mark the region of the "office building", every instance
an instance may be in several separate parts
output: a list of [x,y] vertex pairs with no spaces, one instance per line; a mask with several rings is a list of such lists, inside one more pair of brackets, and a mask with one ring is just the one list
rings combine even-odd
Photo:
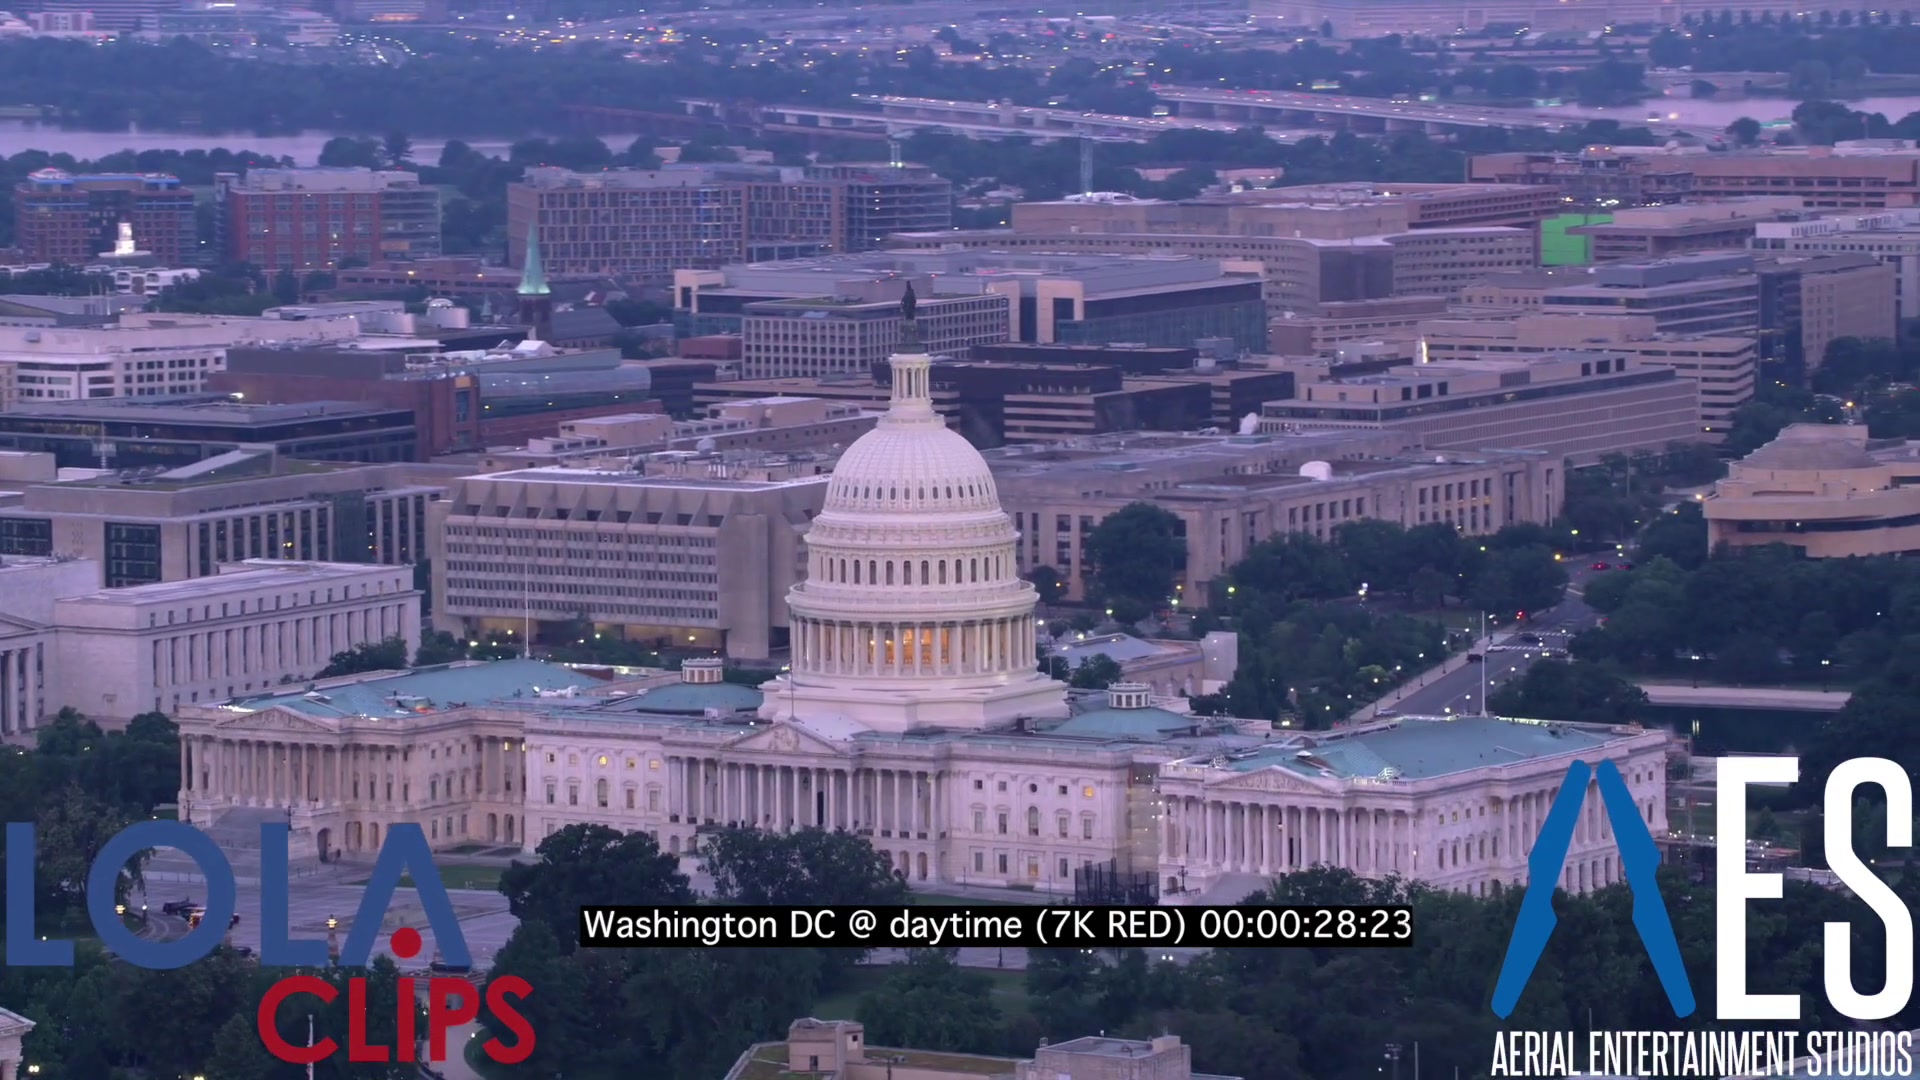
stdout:
[[361,263],[439,257],[441,250],[441,213],[439,188],[421,183],[418,173],[357,168],[308,168],[300,169],[255,169],[243,175],[227,173],[216,177],[215,196],[220,256],[230,262],[251,264],[270,272],[330,270],[349,260]]
[[80,266],[96,261],[100,253],[112,250],[122,224],[130,224],[142,248],[160,265],[178,267],[199,262],[194,195],[175,176],[156,174],[76,175],[52,168],[35,172],[16,184],[13,191],[14,243],[28,261]]
[[1730,466],[1729,474],[1703,503],[1710,546],[1753,547],[1783,543],[1803,557],[1832,558],[1920,553],[1920,446],[1903,440],[1870,440],[1865,425],[1794,424],[1773,440]]
[[508,186],[508,217],[511,263],[523,265],[527,232],[536,227],[548,271],[557,275],[606,274],[663,278],[676,270],[866,250],[888,233],[947,228],[951,223],[950,183],[921,166],[832,165],[797,167],[703,164],[650,170],[622,169],[586,174],[548,167],[529,168],[523,181]]
[[1178,576],[1181,607],[1206,606],[1210,588],[1262,540],[1300,532],[1326,541],[1341,524],[1372,518],[1411,527],[1438,522],[1453,524],[1465,535],[1489,534],[1511,524],[1552,522],[1563,504],[1562,459],[1535,452],[1432,452],[1403,430],[1383,429],[1241,436],[1138,432],[989,451],[986,456],[998,489],[1020,535],[1018,560],[1023,573],[1050,566],[1075,602],[1087,598],[1086,538],[1106,517],[1135,502],[1148,502],[1178,517],[1187,547],[1187,564]]
[[743,1055],[748,1062],[769,1064],[795,1075],[820,1075],[862,1080],[895,1067],[914,1080],[973,1080],[984,1075],[1005,1080],[1238,1080],[1242,1078],[1194,1073],[1191,1066],[1191,1048],[1171,1034],[1144,1041],[1088,1037],[1051,1045],[1043,1042],[1033,1059],[1021,1061],[893,1048],[871,1049],[866,1045],[863,1024],[844,1020],[824,1021],[810,1018],[793,1021],[783,1042],[756,1044]]
[[0,610],[5,611],[0,617],[0,739],[15,741],[27,735],[61,707],[56,696],[65,690],[58,677],[57,642],[52,626],[55,602],[59,597],[81,595],[99,588],[100,568],[96,562],[44,554],[24,555],[0,549]]
[[848,444],[874,426],[879,413],[816,398],[772,397],[731,401],[712,406],[703,418],[679,420],[661,413],[622,414],[560,422],[554,435],[530,439],[523,447],[491,449],[457,458],[489,473],[558,466],[629,470],[634,458],[665,451],[693,451],[704,454],[744,451],[754,455],[827,452]]
[[413,563],[427,555],[427,508],[464,469],[406,464],[348,465],[292,460],[267,451],[239,451],[177,470],[25,485],[18,500],[0,506],[0,556],[68,557],[100,563],[100,587],[108,588],[209,577],[223,564],[258,558],[397,565]]
[[26,406],[0,414],[0,448],[53,453],[62,467],[168,470],[182,468],[244,448],[264,449],[288,457],[320,461],[372,463],[418,460],[419,442],[412,410],[351,402],[321,401],[285,405],[245,403],[222,395],[201,394],[162,400],[110,399]]
[[[1758,227],[1751,245],[1757,255],[1790,255],[1843,254],[1868,256],[1893,270],[1895,284],[1893,316],[1897,322],[1920,316],[1920,208],[1856,214],[1835,214],[1801,221],[1764,224]],[[1824,353],[1808,352],[1808,363],[1817,365]]]
[[1420,346],[1426,359],[1439,363],[1549,355],[1590,350],[1633,356],[1644,363],[1669,367],[1698,384],[1703,427],[1716,433],[1729,429],[1735,411],[1753,399],[1760,358],[1760,338],[1749,334],[1709,335],[1662,334],[1653,315],[1592,316],[1544,314],[1507,319],[1434,319],[1419,325]]
[[1542,314],[1598,315],[1643,315],[1653,318],[1659,332],[1683,334],[1756,333],[1759,329],[1759,288],[1753,256],[1745,253],[1712,253],[1638,262],[1619,262],[1594,267],[1586,280],[1551,285],[1542,294],[1539,307]]
[[1344,343],[1413,338],[1421,321],[1445,315],[1451,304],[1443,296],[1405,296],[1381,299],[1319,304],[1318,314],[1290,312],[1268,322],[1269,352],[1282,356],[1311,356],[1329,353]]
[[[742,334],[742,372],[750,378],[870,371],[900,338],[899,298],[911,282],[919,302],[924,343],[938,355],[963,355],[967,347],[1002,342],[1093,345],[1123,343],[1190,348],[1203,339],[1225,338],[1244,351],[1260,351],[1266,344],[1260,268],[1246,262],[1181,256],[1134,256],[986,250],[898,250],[675,273],[674,315],[684,334]],[[797,319],[826,324],[813,330]],[[860,308],[857,314],[839,314],[843,307]]]
[[549,433],[569,420],[657,409],[648,367],[626,363],[617,349],[559,350],[535,341],[480,350],[420,350],[331,347],[236,348],[228,353],[227,369],[208,379],[208,389],[248,403],[357,402],[369,407],[410,412],[418,438],[416,454],[419,459],[515,444]]
[[1703,436],[1698,383],[1670,369],[1609,352],[1558,354],[1517,360],[1399,366],[1384,373],[1301,383],[1294,400],[1267,403],[1262,413],[1261,431],[1279,433],[1356,429],[1396,430],[1410,434],[1430,449],[1538,450],[1554,459],[1586,464],[1615,453],[1663,452],[1669,443]]
[[822,504],[832,458],[793,455],[772,458],[680,451],[648,455],[636,469],[535,468],[461,478],[434,510],[430,533],[437,624],[456,633],[531,632],[536,640],[552,628],[585,620],[601,633],[683,647],[723,649],[735,657],[764,659],[786,642],[785,590],[804,574],[800,538]]
[[147,711],[169,712],[189,703],[218,701],[304,681],[326,668],[334,654],[395,637],[405,641],[410,660],[420,640],[420,599],[410,567],[258,559],[223,565],[211,577],[69,594],[54,601],[51,626],[55,675],[49,709],[71,707],[101,724],[121,723]]
[[[1655,832],[1666,829],[1666,760],[1673,738],[1665,729],[1546,725],[1482,717],[1404,718],[1321,733],[1277,729],[1268,721],[1186,716],[1136,683],[1109,688],[1104,703],[1078,702],[1036,670],[1035,590],[1018,575],[1019,533],[1001,507],[988,463],[933,414],[924,352],[890,356],[894,394],[887,417],[842,456],[804,539],[805,578],[790,591],[791,668],[758,690],[724,683],[718,658],[686,661],[680,683],[610,686],[555,666],[519,660],[322,683],[309,690],[181,709],[182,819],[207,828],[288,813],[298,851],[368,853],[396,822],[417,822],[442,849],[482,840],[528,847],[578,821],[649,833],[667,853],[697,851],[703,829],[731,824],[781,831],[814,827],[862,832],[907,881],[1068,894],[1102,871],[1137,893],[1233,903],[1274,875],[1321,864],[1478,895],[1526,880],[1525,846],[1510,839],[1538,826],[1571,760],[1613,761]],[[1577,836],[1561,884],[1581,892],[1622,880],[1611,839]],[[1435,855],[1493,836],[1509,839],[1470,861]],[[1450,821],[1442,807],[1485,806],[1485,819]]]
[[1016,204],[1010,229],[901,234],[891,244],[901,250],[980,250],[1148,255],[1171,253],[1261,265],[1269,317],[1316,312],[1322,304],[1417,294],[1453,295],[1488,274],[1531,267],[1537,262],[1538,245],[1533,225],[1551,211],[1550,191],[1517,188],[1503,195],[1498,185],[1418,185],[1410,192],[1380,184],[1277,189],[1184,202],[1163,202],[1106,194],[1076,196],[1056,202]]
[[96,402],[100,399],[160,398],[204,392],[208,375],[224,368],[228,349],[237,345],[267,341],[300,342],[339,342],[358,338],[361,326],[351,317],[301,320],[127,312],[111,324],[83,326],[0,325],[0,368],[8,369],[12,395],[0,399],[0,407],[35,406],[64,402]]
[[1904,140],[1865,140],[1828,147],[1770,148],[1708,152],[1703,148],[1611,147],[1574,154],[1502,153],[1474,156],[1469,167],[1470,181],[1551,186],[1578,204],[1606,206],[1610,200],[1627,205],[1700,199],[1782,196],[1800,198],[1808,209],[1882,209],[1920,206],[1920,151]]
[[1760,224],[1802,217],[1803,199],[1791,196],[1756,196],[1711,202],[1617,209],[1596,223],[1574,225],[1566,230],[1569,235],[1584,238],[1590,243],[1590,262],[1601,263],[1622,260],[1643,261],[1693,253],[1749,247]]

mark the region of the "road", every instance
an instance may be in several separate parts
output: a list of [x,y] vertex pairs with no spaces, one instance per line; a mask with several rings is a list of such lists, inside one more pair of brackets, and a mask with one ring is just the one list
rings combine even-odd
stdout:
[[[1496,692],[1499,686],[1519,676],[1543,655],[1543,647],[1563,649],[1572,635],[1597,624],[1600,616],[1579,597],[1580,588],[1600,572],[1587,567],[1569,575],[1573,579],[1567,598],[1551,610],[1535,615],[1524,631],[1494,632],[1494,644],[1483,663],[1470,663],[1440,676],[1429,676],[1426,684],[1408,693],[1391,706],[1392,711],[1405,715],[1477,714],[1482,711],[1482,676],[1488,693]],[[1540,636],[1542,646],[1530,646],[1516,639],[1521,632]]]

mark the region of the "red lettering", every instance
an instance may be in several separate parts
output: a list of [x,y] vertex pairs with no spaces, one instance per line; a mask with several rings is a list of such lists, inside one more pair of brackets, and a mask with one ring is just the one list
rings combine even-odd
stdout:
[[367,1029],[368,1009],[366,980],[360,976],[349,979],[349,1048],[348,1061],[356,1063],[385,1063],[389,1061],[391,1049],[385,1046],[371,1046],[367,1044]]
[[310,1047],[293,1045],[283,1038],[277,1028],[277,1010],[287,999],[298,994],[310,994],[329,1004],[336,999],[337,993],[331,984],[318,977],[302,975],[284,978],[269,987],[257,1010],[256,1023],[263,1044],[269,1053],[278,1060],[295,1064],[312,1064],[320,1062],[335,1053],[337,1045],[331,1038],[321,1039]]
[[528,998],[531,993],[530,985],[519,976],[507,975],[488,980],[485,990],[486,1005],[489,1012],[503,1026],[515,1036],[516,1042],[510,1046],[503,1044],[497,1037],[489,1040],[482,1048],[492,1060],[503,1065],[513,1065],[525,1062],[533,1053],[535,1046],[535,1034],[529,1021],[516,1007],[514,1002]]
[[480,990],[466,980],[454,978],[435,978],[430,981],[428,1016],[429,1061],[442,1062],[447,1060],[447,1031],[471,1022],[479,1016]]
[[398,1001],[396,1018],[398,1027],[396,1042],[396,1060],[403,1062],[414,1062],[418,1039],[416,1034],[417,994],[413,979],[402,977],[397,980]]

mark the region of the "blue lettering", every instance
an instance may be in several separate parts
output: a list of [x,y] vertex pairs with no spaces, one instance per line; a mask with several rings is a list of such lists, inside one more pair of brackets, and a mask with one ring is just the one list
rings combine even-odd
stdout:
[[[199,829],[173,820],[138,822],[110,839],[89,868],[86,902],[89,918],[105,946],[130,964],[156,970],[173,970],[205,958],[224,940],[237,909],[237,885],[231,865],[219,847]],[[445,963],[466,966],[472,962],[458,920],[435,865],[423,829],[415,823],[390,826],[341,955],[342,965],[366,966],[378,941],[385,915],[402,878],[409,876]],[[199,927],[179,940],[161,942],[142,939],[124,925],[115,909],[118,882],[129,861],[153,847],[179,850],[197,863],[206,882],[205,912]],[[32,823],[7,823],[5,941],[7,966],[70,967],[74,961],[72,941],[40,941],[35,934],[35,832]],[[268,966],[319,967],[328,965],[325,941],[290,939],[289,825],[268,823],[261,827],[262,963]]]

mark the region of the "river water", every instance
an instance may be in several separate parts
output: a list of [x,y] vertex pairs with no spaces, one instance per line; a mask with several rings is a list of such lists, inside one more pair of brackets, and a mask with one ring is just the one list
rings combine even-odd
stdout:
[[[1672,96],[1648,98],[1640,104],[1606,108],[1591,108],[1569,105],[1564,108],[1570,115],[1614,119],[1628,126],[1640,126],[1656,113],[1666,122],[1723,127],[1743,117],[1750,117],[1764,124],[1789,120],[1798,101],[1790,98],[1758,97],[1732,100],[1696,99],[1686,95],[1683,87]],[[1884,115],[1888,121],[1897,121],[1911,113],[1920,111],[1920,97],[1874,97],[1845,102],[1846,107],[1859,112]]]

